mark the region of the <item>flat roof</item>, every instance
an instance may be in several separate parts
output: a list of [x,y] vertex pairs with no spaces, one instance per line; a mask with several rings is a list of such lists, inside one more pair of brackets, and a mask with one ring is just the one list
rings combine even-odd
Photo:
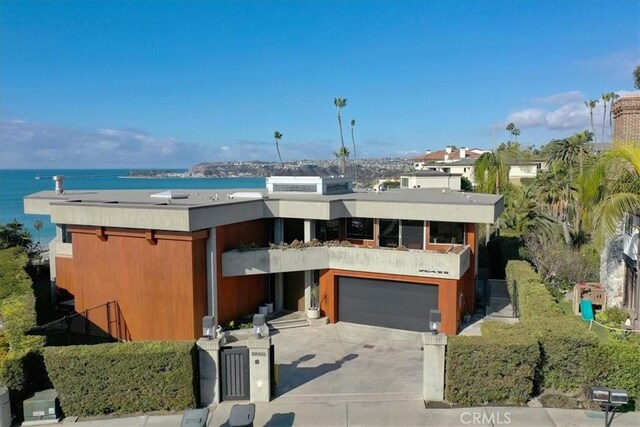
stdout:
[[255,219],[268,218],[334,219],[344,217],[370,217],[478,223],[494,223],[504,209],[503,196],[441,189],[395,189],[379,192],[371,191],[356,191],[344,194],[326,195],[311,193],[268,193],[266,189],[214,189],[180,190],[189,197],[169,200],[150,197],[165,190],[68,190],[59,195],[52,191],[43,191],[29,195],[24,198],[25,213],[51,215],[52,222],[62,224],[89,225],[183,231],[191,231]]

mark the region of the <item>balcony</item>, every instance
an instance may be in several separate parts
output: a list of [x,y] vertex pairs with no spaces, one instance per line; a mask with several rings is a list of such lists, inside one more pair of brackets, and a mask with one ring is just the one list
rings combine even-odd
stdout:
[[369,248],[354,246],[323,246],[298,249],[262,249],[243,251],[234,250],[222,253],[222,272],[225,277],[324,269],[341,269],[345,270],[451,279],[460,279],[470,266],[470,248],[466,245],[458,252],[443,253],[434,251]]

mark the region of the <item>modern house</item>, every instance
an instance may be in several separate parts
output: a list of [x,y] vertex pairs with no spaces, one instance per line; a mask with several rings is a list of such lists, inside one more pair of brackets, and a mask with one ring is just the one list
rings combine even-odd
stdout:
[[[474,170],[475,163],[482,154],[489,151],[475,148],[472,149],[466,148],[455,149],[449,146],[445,150],[441,150],[433,152],[428,151],[426,154],[410,159],[412,165],[416,171],[437,171],[456,175],[460,175],[468,180],[475,185]],[[546,169],[546,162],[542,160],[535,160],[525,161],[524,160],[510,164],[509,177],[510,181],[517,184],[524,178],[535,178],[539,170]]]
[[110,323],[116,320],[128,340],[192,339],[200,336],[202,316],[213,315],[220,325],[255,312],[260,304],[273,302],[276,310],[302,311],[311,306],[311,287],[318,285],[320,310],[329,322],[345,321],[418,331],[429,331],[429,310],[438,309],[442,315],[441,331],[456,335],[463,315],[474,313],[478,224],[494,223],[503,211],[503,196],[456,192],[447,188],[393,190],[378,192],[352,192],[350,179],[329,177],[270,177],[264,190],[199,190],[158,192],[153,190],[45,191],[24,198],[25,213],[49,215],[59,231],[50,246],[52,284],[59,298],[72,299],[78,313],[112,301],[116,311],[105,320],[95,320],[96,327],[111,331]]
[[447,188],[456,191],[461,191],[461,174],[456,174],[431,170],[423,170],[403,174],[400,178],[400,188],[404,189],[427,188]]

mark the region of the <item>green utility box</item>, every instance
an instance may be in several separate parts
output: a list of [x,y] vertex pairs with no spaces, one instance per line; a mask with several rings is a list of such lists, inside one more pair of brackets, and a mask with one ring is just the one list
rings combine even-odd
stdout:
[[45,421],[51,421],[55,422],[59,420],[61,411],[58,399],[58,393],[53,389],[36,392],[35,394],[23,402],[24,419],[25,423],[23,425],[28,425],[31,423]]

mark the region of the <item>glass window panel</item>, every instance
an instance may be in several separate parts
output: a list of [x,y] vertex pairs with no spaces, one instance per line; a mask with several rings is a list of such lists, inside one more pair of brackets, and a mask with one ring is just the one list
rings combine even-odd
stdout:
[[304,241],[304,220],[300,219],[283,219],[283,238],[285,243],[290,243],[296,240],[300,241]]
[[402,245],[410,249],[423,249],[424,239],[424,221],[402,220],[401,227],[402,225]]
[[460,223],[440,222],[430,222],[430,231],[429,242],[439,244],[464,244],[464,224]]
[[373,218],[347,218],[347,238],[351,239],[372,240],[373,238]]
[[380,219],[379,223],[380,227],[379,236],[379,247],[397,247],[399,243],[399,220]]
[[340,240],[340,220],[317,220],[315,223],[316,239],[323,242],[335,240]]

